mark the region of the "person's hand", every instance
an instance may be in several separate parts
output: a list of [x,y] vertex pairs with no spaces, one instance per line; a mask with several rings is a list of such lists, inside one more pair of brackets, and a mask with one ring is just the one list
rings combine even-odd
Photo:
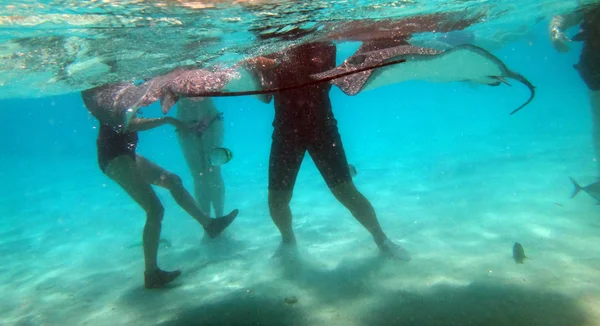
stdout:
[[568,52],[570,48],[567,44],[567,42],[571,42],[571,41],[559,28],[555,27],[550,30],[550,40],[552,45],[556,51],[561,52]]
[[246,60],[246,62],[248,65],[263,69],[270,69],[274,68],[277,64],[277,60],[267,58],[262,56],[258,56],[260,57],[251,58]]
[[178,119],[171,117],[165,117],[168,123],[175,127],[176,131],[179,132],[186,133],[190,133],[194,131],[194,124],[189,124],[182,121]]
[[566,17],[558,15],[553,17],[552,18],[549,25],[549,31],[548,29],[550,41],[555,50],[559,52],[565,52],[569,51],[569,47],[568,47],[567,43],[572,41],[564,34],[563,28],[565,25]]
[[212,118],[205,118],[197,122],[192,123],[191,127],[191,131],[199,137],[203,137],[202,136],[214,121],[218,120],[221,121],[223,120],[223,112],[219,112],[217,115]]
[[190,127],[191,132],[193,132],[196,136],[201,137],[203,136],[204,132],[208,129],[209,125],[205,120],[201,120],[192,124]]

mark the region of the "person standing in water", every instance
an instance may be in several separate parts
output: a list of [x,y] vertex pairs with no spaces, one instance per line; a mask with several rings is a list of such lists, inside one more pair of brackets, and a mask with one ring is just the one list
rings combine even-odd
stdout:
[[[275,115],[269,164],[268,187],[268,203],[271,216],[281,235],[281,245],[274,256],[282,255],[287,250],[296,248],[296,239],[292,226],[292,214],[290,205],[297,176],[306,151],[310,155],[332,193],[371,234],[381,253],[402,260],[411,260],[408,252],[390,240],[381,228],[374,209],[369,201],[355,187],[333,113],[329,93],[332,84],[324,83],[264,96],[262,102],[269,103],[274,98]],[[293,47],[283,53],[274,54],[248,61],[250,69],[256,73],[264,88],[277,88],[312,81],[310,75],[326,71],[335,67],[336,61],[336,46],[329,42],[314,42]]]
[[568,15],[556,16],[551,19],[548,30],[551,43],[554,48],[559,52],[566,52],[570,50],[566,42],[570,41],[564,34],[565,30],[576,25],[580,24],[581,31],[572,39],[578,41],[583,41],[583,47],[580,56],[579,63],[574,66],[577,70],[589,90],[593,129],[592,136],[595,154],[596,168],[596,177],[600,179],[600,6],[596,6],[581,8],[577,11]]
[[217,237],[234,220],[238,213],[237,209],[225,216],[212,219],[198,208],[193,198],[183,186],[180,178],[136,153],[139,132],[167,125],[175,126],[180,132],[193,129],[180,121],[171,117],[148,119],[133,117],[126,126],[122,115],[134,105],[138,107],[146,106],[157,100],[145,95],[136,100],[140,87],[129,83],[121,83],[102,86],[86,90],[81,93],[83,101],[88,110],[100,123],[97,145],[99,166],[102,172],[122,187],[132,199],[140,205],[146,213],[146,221],[143,232],[143,247],[145,262],[144,282],[146,288],[159,288],[171,282],[181,274],[181,270],[167,271],[159,269],[157,261],[157,255],[164,209],[159,199],[151,186],[155,185],[168,189],[178,205],[200,223],[207,234],[212,238]]
[[211,164],[210,155],[214,150],[223,146],[224,130],[222,115],[216,108],[212,98],[192,97],[179,99],[177,113],[178,120],[188,123],[199,123],[202,128],[201,133],[178,132],[178,140],[194,182],[195,198],[198,205],[203,212],[210,216],[211,206],[214,211],[215,216],[222,216],[224,211],[225,187],[220,166]]

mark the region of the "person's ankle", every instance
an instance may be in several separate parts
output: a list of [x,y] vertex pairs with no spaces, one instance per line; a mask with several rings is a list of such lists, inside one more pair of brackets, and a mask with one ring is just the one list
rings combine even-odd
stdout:
[[282,235],[282,240],[280,241],[284,244],[289,245],[295,245],[296,243],[296,239],[294,235],[293,234],[291,235]]
[[385,242],[388,241],[388,237],[384,234],[382,233],[378,234],[374,234],[373,237],[373,238],[377,246],[380,247],[384,246]]

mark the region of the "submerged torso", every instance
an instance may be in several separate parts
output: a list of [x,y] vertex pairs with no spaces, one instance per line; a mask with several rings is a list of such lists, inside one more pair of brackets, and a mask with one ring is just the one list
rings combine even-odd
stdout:
[[[329,94],[332,85],[328,83],[314,85],[274,94],[275,116],[274,127],[282,131],[289,130],[310,130],[335,124]],[[310,43],[293,48],[280,58],[280,63],[273,73],[273,83],[278,87],[290,86],[312,81],[311,75],[335,68],[336,54],[336,46],[330,43]]]

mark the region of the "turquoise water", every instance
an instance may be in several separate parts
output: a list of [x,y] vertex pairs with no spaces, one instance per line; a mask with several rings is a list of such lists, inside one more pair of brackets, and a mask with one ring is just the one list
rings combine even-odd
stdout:
[[[279,244],[279,234],[271,220],[267,204],[267,174],[274,108],[248,97],[214,99],[225,118],[225,146],[234,152],[234,159],[222,168],[227,191],[225,211],[238,208],[241,214],[221,238],[206,244],[197,223],[178,207],[165,189],[155,188],[166,210],[162,234],[173,246],[160,246],[159,264],[166,269],[183,269],[175,287],[162,291],[144,290],[142,249],[131,245],[140,242],[145,213],[112,181],[100,172],[96,159],[97,122],[85,109],[78,93],[42,97],[26,83],[17,86],[23,94],[33,93],[30,99],[5,96],[0,102],[3,140],[0,167],[4,187],[0,188],[0,293],[0,325],[494,325],[600,325],[600,255],[598,251],[598,207],[586,193],[569,200],[572,189],[569,175],[586,184],[594,181],[595,165],[591,141],[591,120],[587,89],[572,65],[578,61],[581,44],[573,43],[568,54],[557,54],[546,39],[547,18],[536,23],[523,14],[521,23],[530,29],[524,37],[490,50],[512,69],[526,76],[538,89],[534,102],[515,115],[508,114],[529,96],[523,85],[493,87],[411,81],[348,97],[335,87],[330,94],[349,162],[357,167],[356,186],[372,203],[387,234],[413,255],[409,263],[382,259],[368,234],[332,195],[307,155],[297,182],[291,207],[300,250],[306,262],[291,272],[269,259]],[[139,153],[182,177],[187,189],[193,189],[191,178],[171,126],[140,133]],[[513,242],[520,242],[532,259],[520,266],[511,258]],[[338,52],[338,63],[353,53],[357,44],[346,44]],[[144,118],[161,116],[159,105],[142,108]],[[472,5],[476,2],[451,2],[452,6]],[[297,303],[284,302],[294,296]],[[489,36],[487,29],[476,30]]]

